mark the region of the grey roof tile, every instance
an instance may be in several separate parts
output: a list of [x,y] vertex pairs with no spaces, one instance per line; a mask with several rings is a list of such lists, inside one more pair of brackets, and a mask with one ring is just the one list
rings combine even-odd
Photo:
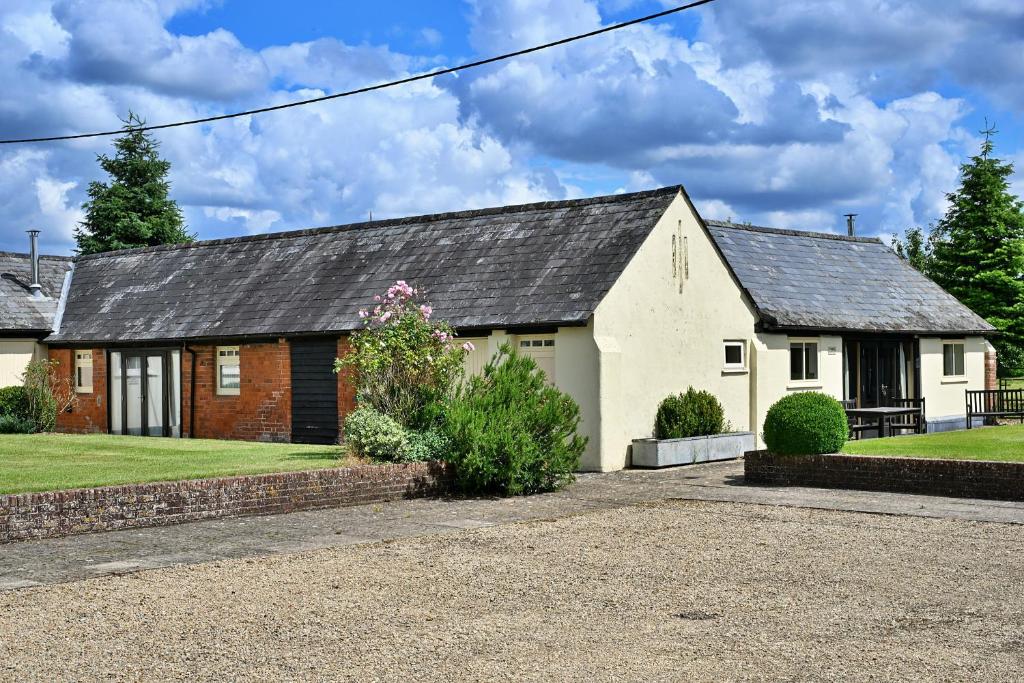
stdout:
[[60,332],[47,340],[53,342],[128,342],[225,337],[273,336],[300,333],[343,333],[360,327],[358,311],[399,278],[421,288],[439,316],[461,328],[585,323],[681,188],[673,187],[647,192],[390,220],[353,225],[109,253],[78,258]]
[[757,308],[763,326],[769,329],[803,329],[889,333],[893,332],[939,334],[989,333],[995,329],[948,293],[897,256],[879,240],[741,225],[718,221],[706,221],[709,231],[739,281]]
[[45,336],[52,329],[65,274],[71,267],[72,259],[58,256],[40,256],[40,282],[43,298],[35,300],[26,288],[31,282],[31,262],[28,254],[0,252],[0,275],[12,275],[17,281],[7,277],[0,277],[0,335],[7,333],[39,333],[40,337]]

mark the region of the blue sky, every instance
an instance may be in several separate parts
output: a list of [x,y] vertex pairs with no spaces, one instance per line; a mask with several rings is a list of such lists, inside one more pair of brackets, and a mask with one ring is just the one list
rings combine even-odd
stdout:
[[[247,234],[385,217],[634,190],[683,183],[704,215],[801,229],[842,230],[842,213],[859,212],[862,233],[883,235],[939,219],[963,158],[976,150],[985,117],[999,127],[998,152],[1024,169],[1024,5],[1017,0],[820,0],[815,3],[720,0],[713,5],[644,26],[474,71],[371,95],[211,125],[158,132],[164,154],[172,163],[172,191],[199,237]],[[668,1],[608,0],[410,0],[326,2],[261,0],[7,0],[0,9],[0,75],[6,87],[0,103],[0,130],[8,137],[110,129],[130,108],[153,123],[244,109],[342,90],[545,42],[673,5]],[[69,254],[89,182],[103,179],[94,156],[109,149],[109,141],[92,141],[0,148],[0,249],[24,250],[25,228],[41,228],[46,251]],[[1015,190],[1024,194],[1024,172],[1015,178]]]

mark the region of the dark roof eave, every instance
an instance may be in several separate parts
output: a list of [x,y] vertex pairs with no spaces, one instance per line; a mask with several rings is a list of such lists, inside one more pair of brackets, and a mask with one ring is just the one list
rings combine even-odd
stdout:
[[1001,334],[1000,330],[966,329],[955,330],[943,329],[931,329],[927,330],[913,329],[902,329],[898,330],[875,328],[848,328],[813,326],[783,325],[766,325],[762,324],[757,326],[757,330],[769,333],[803,333],[847,335],[863,335],[867,334],[899,336],[997,336]]
[[[80,347],[92,345],[99,347],[114,346],[173,346],[236,342],[262,342],[285,338],[321,337],[328,336],[339,337],[349,335],[359,328],[314,331],[289,331],[272,333],[177,337],[153,338],[118,338],[114,339],[64,338],[44,339],[43,341],[53,346],[71,346]],[[477,325],[456,327],[456,332],[464,337],[470,334],[503,330],[515,333],[527,333],[564,327],[586,327],[588,319],[574,320],[542,321],[529,323]]]

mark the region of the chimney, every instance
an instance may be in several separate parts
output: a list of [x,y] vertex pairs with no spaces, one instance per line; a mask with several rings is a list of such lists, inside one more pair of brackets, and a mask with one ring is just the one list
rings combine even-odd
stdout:
[[847,220],[848,236],[852,237],[856,236],[855,225],[855,218],[859,215],[851,213],[852,214],[844,214]]
[[29,286],[31,293],[34,298],[42,298],[42,288],[39,279],[39,264],[38,241],[39,230],[32,229],[27,231],[30,237],[31,282]]

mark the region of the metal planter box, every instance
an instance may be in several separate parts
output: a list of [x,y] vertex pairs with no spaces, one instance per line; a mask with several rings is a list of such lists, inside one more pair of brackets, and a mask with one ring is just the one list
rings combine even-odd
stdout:
[[637,439],[632,442],[632,466],[637,467],[656,468],[705,462],[735,459],[756,448],[754,432],[735,432],[717,435],[675,439],[658,440],[653,438]]

